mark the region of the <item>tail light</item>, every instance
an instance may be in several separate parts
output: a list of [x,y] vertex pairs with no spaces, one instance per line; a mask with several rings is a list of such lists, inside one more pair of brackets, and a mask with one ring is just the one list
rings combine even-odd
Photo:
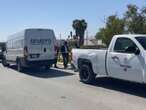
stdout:
[[24,56],[27,57],[28,55],[28,49],[26,45],[24,48]]

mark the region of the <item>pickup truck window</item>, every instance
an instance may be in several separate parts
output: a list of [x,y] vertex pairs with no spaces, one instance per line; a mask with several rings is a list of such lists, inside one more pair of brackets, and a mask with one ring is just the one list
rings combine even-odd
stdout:
[[115,52],[124,53],[135,53],[131,51],[129,51],[129,52],[125,50],[129,47],[132,47],[137,48],[136,44],[131,40],[127,38],[118,38],[116,41],[114,49]]
[[142,46],[146,51],[146,37],[136,37],[136,39]]

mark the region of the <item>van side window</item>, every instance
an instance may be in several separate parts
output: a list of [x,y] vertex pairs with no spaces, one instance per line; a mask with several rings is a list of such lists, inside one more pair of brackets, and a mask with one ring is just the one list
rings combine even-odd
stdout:
[[131,40],[127,38],[118,38],[116,41],[114,49],[114,52],[124,53],[128,53],[130,52],[126,52],[126,50],[128,47],[132,47],[137,48],[136,44]]

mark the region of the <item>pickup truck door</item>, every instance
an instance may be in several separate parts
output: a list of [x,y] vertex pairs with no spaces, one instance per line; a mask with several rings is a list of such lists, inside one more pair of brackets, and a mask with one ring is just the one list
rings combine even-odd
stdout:
[[138,48],[134,42],[130,39],[126,38],[118,38],[116,41],[113,51],[109,52],[107,57],[107,61],[109,76],[130,81],[139,82],[143,82],[143,70],[142,57],[139,53],[139,55],[137,55],[132,51],[125,51],[129,48],[127,47],[131,47],[137,49],[138,49]]

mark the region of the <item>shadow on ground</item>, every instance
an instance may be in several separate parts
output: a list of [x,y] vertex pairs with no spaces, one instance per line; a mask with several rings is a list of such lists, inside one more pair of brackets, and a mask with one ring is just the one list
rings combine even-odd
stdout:
[[[116,91],[121,92],[132,95],[137,96],[144,98],[146,98],[146,85],[137,83],[129,82],[121,80],[119,80],[111,78],[102,77],[98,77],[97,79],[96,77],[96,80],[94,84],[90,85],[91,86],[104,88]],[[34,69],[28,69],[23,72],[23,74],[29,75],[34,77],[43,78],[51,78],[62,77],[76,75],[68,72],[65,72],[60,69],[56,70],[58,69],[52,69],[48,70],[36,68],[32,68]],[[12,66],[9,68],[16,70],[16,66]]]
[[[21,73],[35,77],[44,78],[49,78],[62,77],[74,75],[74,74],[67,72],[62,71],[55,69],[50,69],[46,70],[43,68],[28,68],[30,69],[26,69],[22,72]],[[16,66],[14,65],[10,67],[12,69],[17,71],[16,68]]]
[[133,95],[141,97],[146,98],[146,86],[144,84],[140,84],[131,82],[123,81],[124,80],[119,80],[111,78],[110,78],[100,77],[102,78],[97,78],[94,84],[91,85],[93,86],[100,87],[113,90],[122,92]]

